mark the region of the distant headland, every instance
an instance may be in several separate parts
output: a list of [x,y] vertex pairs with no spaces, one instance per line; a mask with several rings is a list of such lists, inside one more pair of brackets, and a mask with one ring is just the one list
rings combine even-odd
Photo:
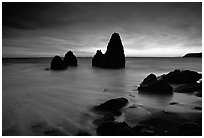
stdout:
[[202,58],[202,52],[198,53],[188,53],[182,57],[195,57]]

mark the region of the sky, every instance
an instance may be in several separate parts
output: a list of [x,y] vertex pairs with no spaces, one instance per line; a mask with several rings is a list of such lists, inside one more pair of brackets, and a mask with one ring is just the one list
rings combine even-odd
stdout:
[[174,3],[170,2],[159,3],[157,2],[152,3],[126,2],[121,3],[117,2],[101,2],[94,3],[88,2],[81,3],[65,2],[52,3],[42,2],[38,3],[6,2],[2,2],[2,57],[52,57],[56,55],[64,56],[67,51],[72,50],[77,57],[91,57],[95,54],[96,50],[101,49],[104,53],[112,33],[116,32],[119,33],[123,44],[126,57],[167,57],[182,56],[190,52],[202,52],[202,2],[193,2],[189,3],[179,2]]

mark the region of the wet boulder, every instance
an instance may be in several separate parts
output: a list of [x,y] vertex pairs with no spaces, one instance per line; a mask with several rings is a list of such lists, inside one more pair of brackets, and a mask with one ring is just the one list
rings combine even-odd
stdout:
[[100,67],[105,68],[110,68],[114,69],[119,68],[124,68],[125,66],[125,57],[124,50],[120,36],[118,33],[113,33],[107,47],[105,54],[104,54],[99,50],[97,50],[97,52],[94,56],[92,60],[92,66]]
[[120,122],[112,121],[108,121],[110,122],[105,122],[98,126],[96,131],[97,133],[97,135],[102,136],[132,136],[133,134],[131,127],[130,128],[126,122]]
[[147,76],[140,85],[146,85],[157,81],[157,78],[155,74],[151,74]]
[[76,57],[73,53],[72,51],[68,51],[65,55],[64,59],[63,60],[64,64],[66,67],[71,66],[77,66],[78,64],[77,58]]
[[101,104],[95,108],[96,110],[100,111],[115,112],[123,108],[124,107],[128,104],[128,100],[125,98],[116,98],[118,99],[113,99],[109,100],[104,103]]
[[51,69],[54,70],[60,70],[65,69],[65,68],[62,58],[59,56],[57,55],[52,59],[51,64]]
[[138,88],[139,93],[144,94],[173,94],[173,90],[172,86],[171,86],[165,81],[161,79],[158,80],[156,77],[157,76],[153,74],[149,74],[151,75],[148,75],[140,85]]
[[200,74],[194,71],[186,70],[175,70],[171,72],[170,72],[167,74],[165,74],[161,76],[163,80],[164,79],[167,82],[173,84],[180,84],[191,83],[195,83],[200,79],[202,78],[202,74]]
[[176,87],[174,91],[176,92],[183,93],[191,93],[198,92],[202,92],[202,83],[193,83],[191,84],[186,84],[182,86]]

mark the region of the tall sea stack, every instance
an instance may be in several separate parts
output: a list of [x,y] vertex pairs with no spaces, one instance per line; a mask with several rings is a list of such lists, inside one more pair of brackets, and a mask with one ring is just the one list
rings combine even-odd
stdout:
[[100,67],[105,68],[124,68],[125,66],[125,56],[123,47],[120,36],[118,33],[113,33],[110,40],[108,44],[106,53],[104,54],[99,50],[97,50],[97,52],[94,56],[92,60],[92,66]]

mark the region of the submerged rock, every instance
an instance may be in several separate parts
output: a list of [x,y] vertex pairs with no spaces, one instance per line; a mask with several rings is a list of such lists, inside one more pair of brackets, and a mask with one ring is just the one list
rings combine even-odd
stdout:
[[127,105],[128,104],[128,100],[125,98],[116,98],[118,99],[113,99],[109,100],[104,103],[103,103],[96,107],[97,110],[102,111],[115,112],[121,109]]
[[102,136],[132,136],[133,134],[131,127],[130,128],[126,122],[120,122],[112,121],[108,121],[110,122],[105,122],[98,126],[96,131],[97,133],[97,135]]
[[100,67],[105,68],[124,68],[125,66],[125,58],[124,51],[120,36],[118,33],[113,33],[110,40],[108,44],[106,53],[104,54],[99,50],[97,50],[97,52],[94,56],[92,60],[92,66]]
[[51,69],[54,70],[60,70],[65,69],[65,66],[64,66],[62,58],[59,56],[57,55],[52,59],[51,64]]
[[152,74],[151,74],[147,76],[143,81],[138,88],[139,93],[152,94],[173,94],[173,90],[172,86],[171,86],[165,81],[161,79],[159,80],[157,80],[156,75]]
[[73,53],[72,51],[68,51],[65,55],[64,59],[63,60],[64,64],[66,67],[71,66],[77,66],[78,64],[77,58],[76,57]]
[[202,78],[202,74],[200,74],[194,71],[186,70],[175,70],[173,71],[168,73],[168,74],[160,76],[166,81],[166,82],[174,84],[178,84],[193,83],[197,83],[195,82]]

